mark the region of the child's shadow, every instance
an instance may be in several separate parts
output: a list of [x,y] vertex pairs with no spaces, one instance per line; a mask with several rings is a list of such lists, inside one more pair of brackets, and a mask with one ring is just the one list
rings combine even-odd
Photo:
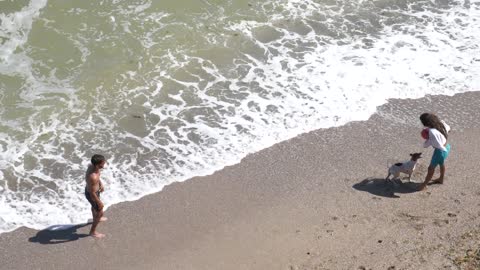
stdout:
[[416,192],[421,184],[412,182],[403,182],[400,180],[395,180],[387,181],[383,178],[368,178],[358,183],[353,185],[353,188],[357,190],[369,192],[370,193],[379,196],[391,198],[400,198],[396,193],[401,193],[403,194]]
[[41,244],[59,244],[77,240],[88,236],[88,234],[81,234],[77,233],[77,229],[87,226],[92,223],[85,223],[87,224],[69,225],[54,225],[47,228],[38,232],[34,237],[29,238],[29,242],[37,242]]

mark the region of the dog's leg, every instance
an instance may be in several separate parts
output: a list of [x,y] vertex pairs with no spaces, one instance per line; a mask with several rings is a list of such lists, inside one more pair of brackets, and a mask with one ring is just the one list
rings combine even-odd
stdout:
[[392,173],[388,173],[387,177],[384,179],[387,181],[391,180],[389,178],[391,174]]
[[409,173],[408,181],[411,182],[411,177],[412,173]]

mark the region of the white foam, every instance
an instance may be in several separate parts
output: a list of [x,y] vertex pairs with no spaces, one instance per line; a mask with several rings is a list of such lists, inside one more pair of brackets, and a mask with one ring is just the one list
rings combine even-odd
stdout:
[[[4,73],[8,71],[8,68],[12,68],[16,69],[14,65],[20,64],[18,59],[14,59],[16,49],[24,45],[27,41],[34,19],[37,18],[41,9],[46,6],[47,0],[32,0],[28,5],[17,12],[7,14],[3,13],[0,13],[0,36],[6,39],[5,40],[0,48],[0,58],[2,65],[0,65],[0,72]],[[11,63],[10,65],[2,67],[7,62]]]

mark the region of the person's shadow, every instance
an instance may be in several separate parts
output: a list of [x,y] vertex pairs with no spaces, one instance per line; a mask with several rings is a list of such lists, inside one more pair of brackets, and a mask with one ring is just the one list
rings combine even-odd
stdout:
[[42,244],[59,244],[77,240],[86,237],[90,235],[86,234],[81,234],[77,233],[77,230],[90,224],[90,223],[74,225],[54,225],[47,228],[38,232],[34,237],[29,238],[29,242],[36,242]]
[[421,184],[412,182],[403,182],[400,180],[395,180],[387,181],[383,178],[366,178],[360,182],[353,185],[353,188],[357,190],[369,192],[370,193],[379,196],[391,198],[398,198],[400,197],[395,193],[399,193],[403,194],[416,192]]

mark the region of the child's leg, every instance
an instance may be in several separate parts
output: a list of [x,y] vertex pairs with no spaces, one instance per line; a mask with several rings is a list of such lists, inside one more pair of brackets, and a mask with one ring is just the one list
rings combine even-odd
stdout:
[[434,183],[443,184],[443,183],[445,172],[446,169],[444,164],[443,164],[441,165],[440,166],[440,177],[438,179],[434,180]]
[[429,183],[433,176],[434,175],[435,167],[430,165],[428,168],[428,171],[426,176],[425,179],[424,184],[423,182],[419,188],[419,190],[421,190],[425,189],[428,183]]
[[445,172],[446,169],[444,164],[445,160],[448,156],[450,151],[450,145],[449,143],[446,147],[447,151],[443,151],[441,152],[439,166],[440,164],[440,177],[432,182],[432,184],[443,184]]

